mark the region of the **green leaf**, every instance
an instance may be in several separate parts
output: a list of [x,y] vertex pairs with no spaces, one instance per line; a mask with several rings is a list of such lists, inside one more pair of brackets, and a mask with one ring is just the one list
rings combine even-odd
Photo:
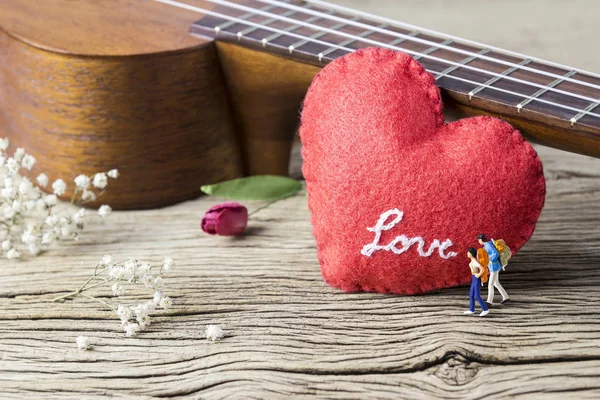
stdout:
[[288,177],[269,175],[259,175],[231,180],[211,185],[206,185],[201,187],[201,191],[206,194],[226,199],[235,200],[250,200],[273,201],[292,196],[302,189],[302,184],[298,181]]

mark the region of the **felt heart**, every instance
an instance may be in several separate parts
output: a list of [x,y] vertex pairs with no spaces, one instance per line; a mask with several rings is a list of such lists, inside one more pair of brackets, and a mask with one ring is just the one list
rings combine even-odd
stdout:
[[535,151],[512,125],[490,117],[477,117],[446,124],[443,117],[440,93],[432,76],[410,56],[389,50],[372,48],[357,51],[332,62],[315,77],[304,102],[300,134],[303,145],[303,172],[306,180],[314,234],[323,276],[329,284],[347,291],[372,291],[386,293],[416,294],[470,282],[471,274],[466,256],[467,248],[478,246],[476,236],[481,233],[496,239],[502,238],[515,253],[532,235],[545,198],[545,184],[542,165]]

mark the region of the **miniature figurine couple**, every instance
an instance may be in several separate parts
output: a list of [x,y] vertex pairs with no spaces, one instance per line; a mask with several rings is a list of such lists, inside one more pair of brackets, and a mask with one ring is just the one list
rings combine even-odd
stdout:
[[[503,253],[507,253],[501,261],[502,255],[496,246],[493,240],[488,240],[484,234],[479,234],[478,241],[484,247],[478,250],[472,247],[468,249],[467,255],[471,260],[469,264],[472,275],[472,279],[470,291],[470,308],[463,314],[472,315],[475,313],[475,299],[481,304],[482,311],[479,316],[486,316],[489,312],[489,307],[493,306],[494,293],[494,288],[498,289],[502,296],[501,304],[508,302],[510,298],[500,283],[499,278],[500,268],[504,269],[510,257],[510,250],[505,245],[503,241],[500,242],[508,251],[503,251]],[[486,302],[484,303],[481,297],[480,286],[487,281],[488,283],[488,297]]]

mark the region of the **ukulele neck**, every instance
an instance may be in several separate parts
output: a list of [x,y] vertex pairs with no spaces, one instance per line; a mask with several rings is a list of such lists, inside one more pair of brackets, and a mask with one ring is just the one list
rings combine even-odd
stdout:
[[[263,0],[247,2],[219,0],[206,0],[215,7],[196,10],[205,14],[189,29],[192,34],[210,37],[281,56],[306,64],[322,67],[337,58],[361,48],[376,46],[405,52],[417,59],[435,78],[447,105],[469,115],[492,115],[508,120],[535,141],[574,152],[600,157],[600,76],[595,74],[436,32],[326,3],[320,0],[290,1]],[[175,5],[176,1],[157,0]]]

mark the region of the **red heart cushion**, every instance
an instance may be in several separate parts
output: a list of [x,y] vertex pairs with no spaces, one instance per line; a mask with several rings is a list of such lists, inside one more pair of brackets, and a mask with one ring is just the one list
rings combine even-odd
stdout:
[[304,102],[300,133],[303,145],[303,172],[306,179],[314,234],[323,276],[329,284],[347,291],[374,291],[384,293],[415,294],[471,282],[466,251],[469,246],[478,246],[476,237],[480,232],[496,239],[502,238],[515,253],[532,235],[545,198],[545,184],[542,165],[535,151],[510,124],[490,117],[477,117],[446,124],[443,119],[441,97],[433,77],[418,63],[408,55],[384,49],[364,49],[338,59],[327,66],[315,77]]

